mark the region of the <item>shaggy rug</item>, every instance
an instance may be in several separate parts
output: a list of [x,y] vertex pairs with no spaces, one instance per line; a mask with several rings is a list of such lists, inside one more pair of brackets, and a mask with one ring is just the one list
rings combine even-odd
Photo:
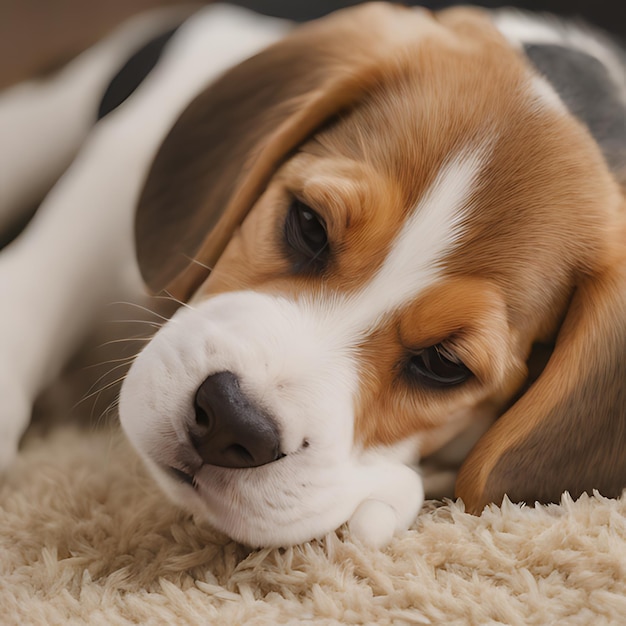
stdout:
[[166,502],[116,429],[83,430],[68,425],[28,437],[20,458],[0,486],[0,625],[58,624],[121,625],[132,624],[458,624],[626,624],[626,499],[609,500],[596,495],[573,501],[565,496],[559,506],[529,508],[506,503],[486,509],[480,518],[465,513],[461,502],[428,502],[411,531],[393,541],[385,551],[368,550],[351,539],[345,527],[319,541],[288,549],[252,551],[195,522]]

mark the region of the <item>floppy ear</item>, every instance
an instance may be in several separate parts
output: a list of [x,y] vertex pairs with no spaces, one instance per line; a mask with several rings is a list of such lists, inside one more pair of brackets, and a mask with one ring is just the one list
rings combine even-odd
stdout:
[[[180,298],[187,299],[209,273],[202,265],[212,267],[276,169],[294,148],[328,119],[353,104],[381,72],[380,59],[403,39],[413,35],[410,24],[416,19],[410,9],[379,4],[347,9],[294,30],[288,37],[232,69],[197,97],[180,117],[164,141],[154,161],[139,202],[136,217],[136,247],[140,269],[147,284],[155,293],[166,288]],[[200,263],[189,263],[192,258]]]
[[[478,442],[465,461],[457,479],[456,494],[463,499],[469,512],[480,513],[489,502],[500,503],[505,493],[512,501],[538,502],[559,502],[562,492],[568,490],[573,497],[596,489],[606,497],[618,497],[626,486],[626,262],[621,257],[611,267],[584,279],[577,288],[558,336],[554,351],[542,374],[523,396],[506,412]],[[623,228],[619,245],[623,248]]]

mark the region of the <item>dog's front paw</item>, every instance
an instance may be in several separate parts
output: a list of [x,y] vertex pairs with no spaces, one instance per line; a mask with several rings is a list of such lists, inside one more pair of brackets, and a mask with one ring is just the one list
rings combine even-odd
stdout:
[[375,481],[368,497],[357,507],[348,523],[351,534],[366,545],[375,548],[382,548],[389,544],[396,533],[406,531],[413,522],[422,506],[424,498],[423,482],[417,472],[405,465],[385,463],[375,469]]
[[398,521],[396,513],[391,506],[383,502],[375,500],[367,500],[360,504],[349,521],[348,525],[352,535],[366,545],[373,548],[382,548],[390,543],[397,529]]
[[20,440],[30,421],[32,406],[30,398],[8,377],[3,377],[0,373],[0,472],[4,472],[12,463],[16,457]]

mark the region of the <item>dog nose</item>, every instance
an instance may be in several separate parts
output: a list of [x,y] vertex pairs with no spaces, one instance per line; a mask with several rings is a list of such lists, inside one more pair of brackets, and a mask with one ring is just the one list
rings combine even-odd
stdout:
[[267,414],[254,404],[242,390],[237,376],[231,372],[225,371],[208,376],[197,390],[194,403],[196,423],[190,430],[191,441],[205,463],[217,466],[233,468],[248,468],[260,466],[274,461],[281,457],[279,432],[276,424]]

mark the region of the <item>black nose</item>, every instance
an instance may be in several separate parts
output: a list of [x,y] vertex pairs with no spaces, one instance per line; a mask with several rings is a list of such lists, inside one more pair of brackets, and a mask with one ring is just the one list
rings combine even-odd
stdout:
[[194,405],[197,423],[189,430],[192,442],[205,464],[234,468],[247,468],[260,466],[274,461],[281,457],[279,432],[275,422],[263,411],[252,403],[241,388],[237,376],[231,372],[227,371],[211,375],[205,379],[196,392]]

